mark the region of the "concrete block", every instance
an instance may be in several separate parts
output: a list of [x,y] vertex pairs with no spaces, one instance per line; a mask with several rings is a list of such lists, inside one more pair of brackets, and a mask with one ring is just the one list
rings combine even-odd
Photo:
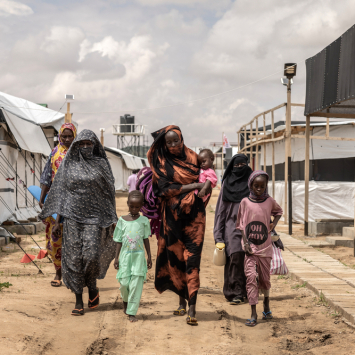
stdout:
[[11,233],[15,233],[18,235],[24,235],[28,234],[32,235],[37,234],[44,230],[45,230],[45,225],[41,222],[31,222],[31,224],[25,225],[18,225],[6,226],[6,229],[10,231]]
[[338,220],[340,221],[332,220],[321,220],[313,222],[309,222],[309,234],[312,236],[338,235],[341,235],[344,227],[349,227],[354,225],[354,221],[352,220]]
[[354,246],[354,239],[352,238],[341,236],[337,237],[326,237],[326,241],[334,245],[335,246],[341,246],[353,248]]
[[354,240],[354,227],[343,227],[342,234],[343,237],[353,238]]

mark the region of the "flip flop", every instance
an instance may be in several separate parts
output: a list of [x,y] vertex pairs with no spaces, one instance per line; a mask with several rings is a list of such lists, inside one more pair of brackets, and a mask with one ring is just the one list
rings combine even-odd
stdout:
[[92,300],[89,299],[88,302],[88,306],[90,309],[94,309],[98,307],[99,305],[99,288],[97,288],[97,293],[96,297]]
[[233,305],[237,305],[244,304],[244,299],[242,298],[234,298],[231,302],[230,300],[230,304]]
[[245,324],[246,326],[253,327],[257,325],[257,320],[253,318],[251,319],[247,319],[246,323]]
[[184,316],[186,314],[186,310],[184,309],[178,309],[174,311],[173,314],[179,316]]
[[264,320],[268,320],[273,319],[272,312],[270,311],[268,312],[262,312],[262,314],[265,315],[261,318]]
[[190,325],[194,326],[198,325],[198,322],[196,318],[194,317],[188,316],[186,320],[188,325]]
[[62,285],[62,281],[60,280],[52,280],[51,282],[51,286],[54,287],[60,287]]
[[76,316],[80,316],[84,315],[84,309],[74,309],[71,314],[71,315]]

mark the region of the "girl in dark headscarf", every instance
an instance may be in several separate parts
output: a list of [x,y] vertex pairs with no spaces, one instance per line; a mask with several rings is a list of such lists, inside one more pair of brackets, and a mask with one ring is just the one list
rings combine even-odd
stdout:
[[84,315],[84,310],[82,296],[84,286],[89,288],[89,308],[96,308],[99,304],[99,291],[96,285],[96,280],[104,278],[115,253],[115,248],[110,227],[117,222],[117,218],[115,206],[115,191],[113,174],[104,150],[96,135],[91,130],[83,130],[73,142],[57,172],[41,214],[42,219],[57,213],[56,224],[52,233],[59,229],[59,219],[64,218],[63,229],[62,268],[64,284],[76,294],[76,301],[75,308],[72,312],[73,315]]
[[224,284],[223,291],[226,298],[231,304],[239,304],[244,303],[244,299],[247,295],[246,290],[246,279],[244,271],[244,260],[245,254],[241,245],[242,236],[241,231],[236,229],[236,224],[239,206],[242,199],[249,195],[248,180],[253,170],[248,165],[248,158],[243,154],[237,154],[231,160],[224,174],[223,178],[221,191],[216,205],[214,231],[214,237],[217,248],[221,249],[225,248],[227,260],[224,270]]
[[191,325],[197,325],[196,312],[196,301],[200,283],[199,274],[201,257],[205,228],[205,206],[203,200],[194,193],[195,189],[201,190],[205,184],[198,182],[199,176],[198,155],[185,146],[179,127],[171,125],[153,133],[154,141],[147,155],[153,174],[153,193],[161,199],[161,211],[162,217],[156,264],[155,286],[159,293],[169,289],[180,296],[179,307],[174,311],[174,315],[183,316],[186,312],[186,299],[189,304],[187,323]]

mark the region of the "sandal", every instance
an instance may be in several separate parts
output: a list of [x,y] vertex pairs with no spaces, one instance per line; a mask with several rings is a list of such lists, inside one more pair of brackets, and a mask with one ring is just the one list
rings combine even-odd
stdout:
[[76,316],[80,316],[84,315],[84,309],[74,309],[71,314],[71,315]]
[[273,319],[272,312],[270,311],[268,312],[262,312],[263,316],[262,319],[264,320],[268,320]]
[[239,305],[244,303],[244,301],[243,297],[237,297],[235,298],[231,301],[230,302],[231,305]]
[[186,310],[184,309],[178,309],[174,311],[173,314],[179,316],[184,316],[186,314]]
[[247,319],[246,323],[245,324],[246,326],[253,327],[257,325],[257,320],[253,318],[251,319]]
[[52,280],[51,282],[51,286],[54,287],[60,287],[62,285],[62,281],[60,280]]
[[188,325],[190,325],[194,326],[198,325],[198,322],[196,318],[194,317],[188,316],[186,320]]
[[88,302],[88,307],[91,309],[97,308],[99,305],[99,290],[97,287],[97,293],[96,297],[92,300],[89,299]]

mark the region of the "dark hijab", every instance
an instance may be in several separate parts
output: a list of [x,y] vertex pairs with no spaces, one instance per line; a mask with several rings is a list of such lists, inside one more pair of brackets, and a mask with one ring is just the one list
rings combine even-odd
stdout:
[[[223,179],[223,201],[227,202],[240,203],[243,198],[248,197],[250,192],[248,186],[248,181],[249,177],[252,173],[252,169],[247,165],[248,159],[246,155],[242,154],[236,154],[231,160],[224,174]],[[239,167],[235,167],[233,166],[238,163],[245,163],[246,165]]]
[[[103,147],[94,132],[86,129],[79,133],[73,142],[58,170],[39,218],[43,219],[55,213],[80,223],[89,224],[96,224],[101,227],[105,228],[117,222],[116,208],[115,203],[115,194],[114,179],[110,165]],[[80,141],[89,140],[94,144],[90,147],[80,147]]]

